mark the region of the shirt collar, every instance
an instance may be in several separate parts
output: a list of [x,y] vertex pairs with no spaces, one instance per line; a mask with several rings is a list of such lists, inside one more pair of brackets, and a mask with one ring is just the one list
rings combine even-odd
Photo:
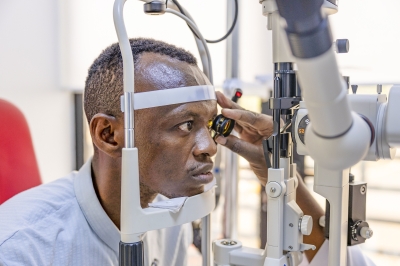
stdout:
[[108,216],[102,207],[96,195],[93,185],[91,173],[91,165],[92,159],[89,159],[80,169],[77,176],[74,179],[74,189],[78,203],[87,221],[96,234],[113,250],[118,254],[119,252],[120,232],[118,229]]

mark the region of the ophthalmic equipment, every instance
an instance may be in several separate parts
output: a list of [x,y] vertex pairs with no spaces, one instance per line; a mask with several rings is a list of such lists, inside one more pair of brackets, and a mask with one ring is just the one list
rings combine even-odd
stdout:
[[[334,52],[343,49],[341,41],[333,42],[326,14],[336,13],[337,9],[337,0],[304,0],[300,1],[284,0],[260,0],[264,15],[268,17],[268,27],[273,33],[273,58],[275,67],[273,95],[269,102],[273,113],[274,129],[272,137],[263,142],[266,163],[269,167],[266,191],[268,197],[267,244],[264,250],[243,247],[239,241],[227,239],[213,241],[214,261],[210,261],[208,214],[215,208],[215,189],[213,185],[202,194],[186,198],[171,199],[161,203],[162,207],[141,208],[139,194],[138,152],[134,145],[134,110],[179,103],[204,100],[215,100],[213,86],[194,86],[184,90],[177,88],[161,92],[138,93],[134,94],[134,66],[132,53],[123,18],[123,7],[126,0],[116,0],[114,6],[114,20],[123,58],[124,84],[124,95],[121,102],[125,118],[125,140],[126,146],[123,150],[122,169],[122,189],[120,265],[143,265],[143,248],[141,240],[145,232],[193,221],[203,217],[203,245],[203,265],[252,265],[279,266],[298,265],[302,257],[301,252],[315,247],[303,242],[303,236],[311,233],[313,220],[303,213],[295,202],[297,185],[296,166],[293,162],[293,145],[296,145],[298,153],[311,155],[315,162],[315,174],[314,191],[327,199],[326,233],[329,238],[329,266],[346,265],[346,246],[361,243],[373,235],[365,219],[365,213],[359,213],[351,206],[359,203],[360,195],[365,195],[366,185],[349,182],[349,168],[361,160],[393,159],[396,147],[400,146],[400,124],[396,122],[400,107],[400,86],[394,86],[389,93],[389,100],[379,92],[375,95],[347,95],[348,85],[339,72]],[[182,14],[163,2],[146,0],[145,12],[159,14],[166,12],[174,14],[185,20],[195,34],[205,73],[212,83],[212,64],[206,43],[189,13]],[[173,211],[168,207],[180,205],[178,210]],[[200,95],[193,101],[192,94]],[[149,101],[145,99],[156,99],[161,101]]]
[[[315,172],[314,191],[327,198],[326,235],[329,239],[329,265],[346,265],[346,246],[362,243],[373,235],[365,219],[365,211],[358,211],[365,206],[366,184],[358,184],[352,181],[349,168],[361,160],[393,159],[396,147],[400,146],[400,128],[397,115],[400,111],[400,86],[391,87],[388,102],[386,95],[382,95],[380,85],[376,95],[356,95],[356,86],[352,86],[354,95],[347,95],[348,79],[344,79],[339,73],[334,52],[348,49],[348,42],[339,41],[333,42],[325,13],[334,14],[337,9],[337,2],[333,0],[298,1],[282,0],[272,1],[260,1],[263,7],[263,14],[269,16],[268,28],[273,30],[273,46],[275,69],[274,96],[270,101],[270,107],[273,111],[274,125],[274,133],[271,139],[264,142],[264,148],[266,152],[272,151],[272,166],[269,170],[269,179],[266,189],[270,206],[275,192],[286,193],[289,179],[283,178],[277,180],[275,173],[285,165],[283,160],[290,152],[290,137],[285,136],[287,125],[291,124],[291,133],[299,154],[309,154],[315,160]],[[294,247],[285,245],[287,220],[281,218],[281,224],[274,223],[273,218],[268,217],[267,244],[265,253],[244,248],[236,241],[226,240],[214,242],[217,252],[216,263],[220,265],[297,265],[296,256],[290,256]],[[268,216],[276,216],[282,209],[268,206]],[[295,85],[295,73],[301,87],[302,102],[298,97],[299,93]],[[279,126],[280,114],[284,115],[287,121],[283,127]],[[285,32],[281,30],[281,19],[286,23]],[[293,165],[289,171],[282,173],[292,177]],[[298,70],[294,72],[292,63],[296,63]],[[280,233],[280,238],[270,239]],[[321,6],[326,11],[321,13]],[[285,51],[288,46],[291,52]],[[294,108],[300,109],[293,113]]]

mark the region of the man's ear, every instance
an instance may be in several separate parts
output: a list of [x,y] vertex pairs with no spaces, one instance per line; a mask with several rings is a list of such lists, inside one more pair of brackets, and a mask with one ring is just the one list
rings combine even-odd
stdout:
[[112,116],[101,113],[97,113],[99,114],[94,115],[90,122],[89,127],[92,140],[95,146],[104,153],[112,157],[121,157],[122,149],[124,145],[124,132],[123,121]]

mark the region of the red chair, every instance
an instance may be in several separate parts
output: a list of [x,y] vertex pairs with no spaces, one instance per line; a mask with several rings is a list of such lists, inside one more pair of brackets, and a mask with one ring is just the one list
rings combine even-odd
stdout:
[[39,170],[34,151],[31,137],[27,122],[21,111],[14,105],[4,100],[0,99],[0,126],[2,127],[0,130],[0,204],[1,204],[13,196],[25,190],[41,184],[41,180]]

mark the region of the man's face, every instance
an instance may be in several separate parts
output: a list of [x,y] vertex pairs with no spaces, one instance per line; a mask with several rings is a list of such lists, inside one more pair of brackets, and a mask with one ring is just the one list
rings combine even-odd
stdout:
[[[139,151],[139,165],[140,177],[142,185],[141,189],[147,189],[151,192],[160,193],[168,197],[189,196],[203,192],[204,184],[211,182],[213,178],[212,171],[213,163],[210,157],[216,154],[216,145],[209,132],[209,123],[217,114],[217,106],[216,101],[212,100],[152,108],[135,111],[135,129],[136,134],[135,141]],[[148,91],[158,89],[209,84],[207,80],[198,68],[162,55],[145,53],[140,60],[140,72],[136,81],[136,91]]]

